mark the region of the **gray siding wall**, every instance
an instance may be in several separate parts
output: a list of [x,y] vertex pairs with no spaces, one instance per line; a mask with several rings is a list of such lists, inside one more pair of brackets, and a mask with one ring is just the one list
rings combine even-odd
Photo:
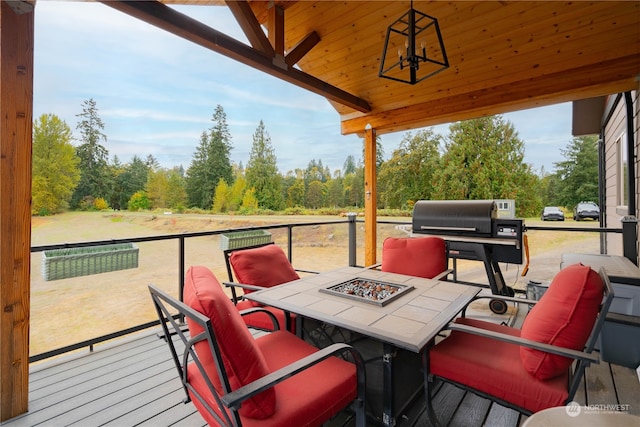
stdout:
[[[605,228],[621,228],[621,218],[628,215],[628,204],[621,203],[621,196],[622,192],[620,170],[621,157],[620,150],[625,150],[628,138],[626,115],[626,105],[623,97],[617,104],[609,121],[604,131],[604,149],[605,177],[604,186],[606,206],[601,208],[605,215]],[[623,255],[622,238],[620,234],[609,233],[606,237],[606,253],[613,255]],[[639,97],[640,89],[631,93],[634,105],[635,153],[639,152],[639,129],[640,101]],[[630,197],[635,197],[637,208],[639,198],[638,189],[640,188],[638,158],[634,163],[632,158],[629,166],[634,168],[636,179],[636,193]],[[640,218],[640,213],[636,208],[635,216]]]

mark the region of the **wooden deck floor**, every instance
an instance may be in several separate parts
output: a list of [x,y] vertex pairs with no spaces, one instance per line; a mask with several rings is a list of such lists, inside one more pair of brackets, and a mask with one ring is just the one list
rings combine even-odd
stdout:
[[[183,404],[184,394],[166,344],[155,333],[147,332],[98,347],[93,353],[79,354],[34,365],[30,377],[30,404],[28,413],[0,424],[9,427],[32,426],[104,426],[201,426],[206,425],[191,403]],[[519,426],[523,421],[516,412],[503,408],[477,396],[450,386],[443,386],[437,392],[434,405],[440,420],[454,426]],[[588,369],[585,382],[576,399],[580,404],[629,404],[631,413],[640,415],[640,384],[634,370],[603,362]],[[398,419],[398,426],[429,426],[423,411],[423,405],[421,400],[407,412],[408,419]]]

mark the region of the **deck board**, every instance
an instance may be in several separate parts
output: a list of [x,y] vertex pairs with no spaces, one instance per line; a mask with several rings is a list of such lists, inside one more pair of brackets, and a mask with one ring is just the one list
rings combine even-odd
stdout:
[[616,392],[618,397],[618,403],[622,405],[629,405],[628,409],[629,413],[640,416],[640,406],[638,403],[640,400],[640,380],[634,370],[629,368],[618,365],[610,365],[612,374],[616,388]]
[[[95,426],[151,426],[202,427],[206,424],[191,403],[183,404],[185,395],[166,344],[155,332],[149,331],[97,347],[94,352],[78,354],[32,366],[30,378],[30,404],[28,413],[0,424],[7,427],[64,425]],[[477,426],[486,425],[512,427],[520,426],[526,418],[511,410],[448,384],[437,385],[433,405],[441,423],[454,426]],[[629,413],[638,414],[637,397],[640,393],[640,385],[634,370],[604,362],[588,368],[581,390],[587,390],[574,399],[581,404],[629,404]],[[424,410],[424,400],[421,396],[416,404],[408,410],[409,418],[397,419],[398,427],[430,425]]]
[[615,387],[611,373],[609,363],[602,362],[598,364],[592,364],[585,373],[585,378],[587,386],[587,394],[585,402],[578,402],[588,405],[614,403],[618,403],[615,391]]
[[490,409],[485,422],[484,425],[489,426],[514,426],[518,425],[519,420],[520,416],[517,412],[496,403],[493,403]]
[[454,426],[482,425],[487,415],[491,403],[490,401],[472,393],[466,393],[458,408],[455,413],[451,423]]

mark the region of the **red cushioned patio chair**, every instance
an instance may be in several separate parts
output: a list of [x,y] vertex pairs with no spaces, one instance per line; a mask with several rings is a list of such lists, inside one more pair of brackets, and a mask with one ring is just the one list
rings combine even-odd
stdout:
[[591,363],[599,363],[599,356],[592,353],[613,297],[613,290],[607,277],[602,270],[598,274],[588,266],[576,263],[561,270],[554,278],[547,291],[538,302],[519,298],[491,295],[490,298],[499,298],[518,303],[535,304],[525,319],[521,329],[470,318],[461,317],[448,325],[450,335],[423,352],[423,363],[428,414],[434,426],[438,424],[431,402],[432,383],[437,379],[450,383],[527,415],[552,407],[565,405],[573,399],[586,367]]
[[[348,344],[336,344],[320,350],[287,331],[277,330],[254,339],[241,318],[241,314],[234,306],[211,271],[205,267],[195,266],[188,270],[185,282],[183,303],[151,285],[149,289],[174,361],[186,394],[185,403],[192,401],[199,412],[209,425],[274,427],[289,426],[320,426],[345,409],[353,416],[358,427],[365,427],[365,370],[361,355]],[[189,333],[183,330],[178,322],[179,314],[187,319]],[[179,352],[170,332],[175,332],[184,351]]]
[[[281,328],[295,333],[296,328],[295,321],[295,315],[273,307],[264,306],[238,296],[235,288],[240,287],[245,294],[258,290],[282,284],[290,281],[299,279],[300,277],[281,248],[273,243],[253,246],[240,249],[226,250],[224,252],[229,282],[224,282],[225,286],[231,287],[234,303],[239,311],[255,307],[263,307],[270,312],[275,315]],[[260,329],[268,330],[272,328],[271,321],[269,317],[263,313],[256,313],[244,317],[244,321],[249,326]]]
[[447,275],[453,271],[448,268],[448,260],[446,244],[445,240],[436,236],[424,236],[426,237],[406,238],[398,238],[390,237],[385,239],[383,243],[381,270],[386,272],[390,272],[438,280],[445,280]]

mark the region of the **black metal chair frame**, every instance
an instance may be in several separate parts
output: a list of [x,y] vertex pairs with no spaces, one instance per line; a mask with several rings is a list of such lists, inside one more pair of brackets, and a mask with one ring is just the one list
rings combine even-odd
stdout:
[[[357,372],[357,397],[350,406],[354,413],[357,427],[366,427],[365,398],[366,374],[362,358],[358,351],[346,344],[335,344],[314,353],[233,391],[231,389],[222,358],[210,319],[152,285],[148,285],[164,334],[164,338],[169,346],[172,357],[186,395],[184,403],[191,402],[190,393],[198,399],[221,426],[241,426],[242,424],[238,411],[242,402],[279,383],[332,356],[349,356],[356,366]],[[223,396],[217,392],[207,375],[203,365],[193,346],[204,339],[208,342],[224,392]],[[217,405],[221,408],[226,408],[230,411],[222,411],[224,418],[220,417],[208,404],[203,396],[188,383],[187,368],[194,365],[201,373]],[[202,327],[204,331],[194,337],[189,337],[183,326],[170,311],[170,308]],[[274,330],[278,330],[278,322],[273,314],[261,308],[255,308],[238,312],[243,315],[255,312],[265,312],[270,316],[274,326]],[[171,335],[176,333],[185,348],[181,358]],[[189,366],[189,360],[193,360],[193,364]]]
[[[599,364],[600,360],[598,355],[592,354],[610,306],[614,296],[614,291],[608,278],[603,269],[599,269],[599,274],[605,286],[605,292],[598,316],[591,333],[585,345],[584,351],[580,351],[542,343],[453,322],[449,323],[444,330],[457,331],[468,333],[507,342],[574,359],[570,372],[568,388],[568,397],[564,404],[572,401],[583,377],[586,368],[592,363]],[[432,404],[432,388],[430,384],[436,380],[448,383],[515,410],[524,415],[529,416],[533,412],[509,402],[454,381],[431,374],[429,364],[429,344],[422,353],[422,360],[424,376],[426,407],[427,413],[432,425],[436,426],[440,425],[435,414]],[[479,295],[468,304],[478,299],[490,298],[521,304],[535,305],[538,301],[514,297],[491,295]],[[460,312],[464,318],[466,307]]]

